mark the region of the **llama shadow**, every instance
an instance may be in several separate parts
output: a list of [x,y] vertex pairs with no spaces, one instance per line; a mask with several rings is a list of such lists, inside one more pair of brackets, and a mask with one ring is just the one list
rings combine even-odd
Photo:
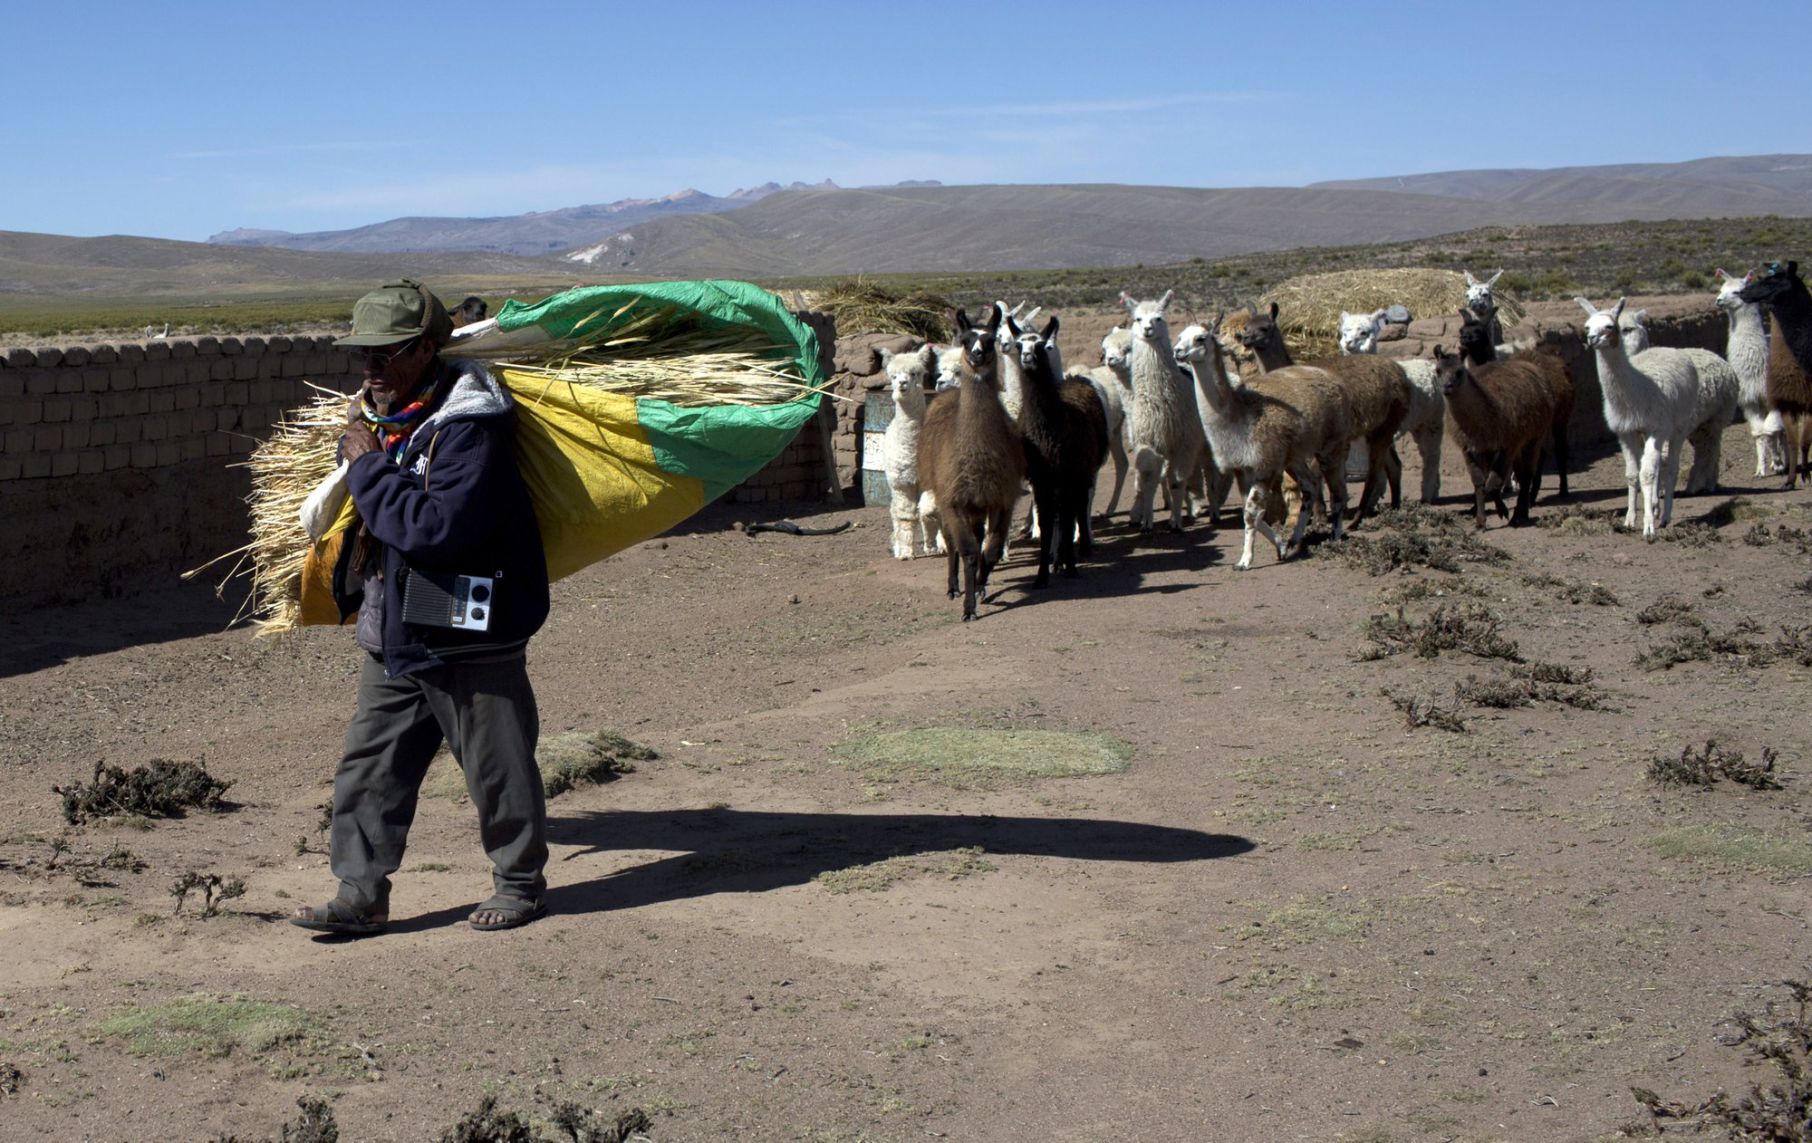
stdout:
[[[1166,863],[1201,861],[1238,856],[1254,849],[1254,843],[1243,837],[1137,822],[1083,819],[921,814],[825,814],[703,809],[665,811],[598,811],[554,818],[550,822],[550,842],[585,847],[561,860],[617,851],[678,851],[594,880],[552,887],[545,898],[552,913],[568,915],[615,911],[723,893],[753,893],[808,883],[820,874],[902,856],[977,847],[989,855],[1014,854],[1115,862]],[[409,918],[389,926],[392,932],[419,931],[464,920],[469,906]]]
[[[1213,542],[1226,533],[1224,529],[1211,532],[1204,528],[1180,535],[1166,531],[1124,533],[1105,537],[1097,532],[1095,554],[1079,563],[1079,575],[1070,578],[1053,568],[1049,587],[1037,589],[1031,585],[1036,571],[1036,548],[1029,540],[1015,547],[1011,557],[993,571],[988,594],[982,601],[998,612],[1052,599],[1090,599],[1154,594],[1169,595],[1194,590],[1204,585],[1196,582],[1149,584],[1146,579],[1158,573],[1177,571],[1200,573],[1224,561],[1224,545]],[[1009,592],[1018,592],[1016,598],[1001,598]]]

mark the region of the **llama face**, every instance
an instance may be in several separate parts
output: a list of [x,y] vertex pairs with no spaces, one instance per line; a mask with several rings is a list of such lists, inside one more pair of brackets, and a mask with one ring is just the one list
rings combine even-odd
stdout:
[[891,354],[883,350],[885,368],[894,400],[898,404],[904,401],[910,403],[915,395],[922,400],[925,380],[935,360],[933,347],[927,346],[917,352],[909,354]]
[[1746,302],[1776,302],[1792,291],[1806,292],[1806,288],[1797,271],[1797,262],[1772,263],[1767,274],[1755,279],[1740,290],[1739,297]]
[[1723,280],[1714,303],[1721,309],[1727,312],[1734,312],[1747,303],[1740,297],[1741,291],[1755,278],[1752,271],[1739,278],[1727,273],[1720,268],[1717,272]]
[[1159,300],[1135,301],[1122,294],[1130,309],[1132,335],[1137,339],[1168,347],[1170,339],[1164,313],[1173,292],[1168,290]]
[[1103,362],[1111,368],[1122,370],[1130,367],[1130,359],[1132,336],[1130,329],[1115,325],[1103,339],[1101,345]]
[[957,314],[958,341],[961,351],[962,367],[980,376],[992,376],[996,362],[999,346],[997,335],[1001,327],[1002,311],[997,307],[990,307],[988,322],[979,327],[971,325],[965,313],[959,310]]
[[935,360],[935,388],[940,391],[955,388],[960,384],[960,373],[963,350],[959,344],[937,348]]
[[1488,317],[1495,308],[1493,286],[1503,272],[1501,268],[1487,279],[1482,281],[1475,278],[1468,272],[1463,271],[1467,287],[1466,304],[1469,309],[1483,317]]
[[1339,328],[1339,341],[1341,352],[1347,354],[1369,354],[1375,351],[1381,329],[1382,311],[1372,314],[1354,314],[1341,311]]
[[1267,312],[1261,313],[1252,309],[1250,318],[1237,335],[1241,345],[1253,353],[1264,353],[1284,344],[1281,333],[1276,324],[1278,306],[1273,302]]
[[1468,308],[1464,308],[1459,311],[1462,323],[1459,339],[1461,355],[1471,359],[1483,354],[1487,358],[1494,354],[1495,349],[1491,344],[1489,327],[1485,321]]
[[1213,337],[1205,327],[1193,323],[1180,333],[1174,346],[1174,356],[1181,362],[1195,364],[1205,364],[1212,361],[1215,347]]
[[1612,311],[1598,311],[1588,317],[1585,328],[1585,339],[1588,346],[1595,348],[1620,346],[1622,342],[1622,334],[1619,324],[1623,303],[1620,299],[1618,306]]
[[1469,375],[1465,358],[1460,355],[1448,353],[1438,344],[1435,348],[1436,369],[1435,374],[1436,383],[1445,394],[1452,395],[1459,389]]

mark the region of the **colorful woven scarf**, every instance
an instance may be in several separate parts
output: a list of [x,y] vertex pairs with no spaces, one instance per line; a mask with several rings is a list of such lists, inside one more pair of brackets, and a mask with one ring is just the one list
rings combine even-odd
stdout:
[[412,401],[403,408],[388,415],[380,414],[372,404],[368,394],[362,403],[362,414],[365,421],[377,430],[382,448],[393,462],[398,462],[410,436],[423,420],[427,410],[433,403],[440,378],[437,374],[423,384]]

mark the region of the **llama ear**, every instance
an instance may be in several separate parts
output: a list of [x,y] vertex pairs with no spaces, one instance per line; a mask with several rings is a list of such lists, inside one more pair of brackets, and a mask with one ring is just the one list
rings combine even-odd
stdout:
[[959,337],[968,332],[973,328],[965,310],[959,308],[954,311],[954,323],[959,332]]
[[1019,327],[1013,315],[1009,313],[1004,318],[1004,327],[1007,331],[1010,340],[1016,340],[1020,333]]
[[1053,314],[1039,334],[1040,338],[1044,341],[1049,342],[1053,341],[1057,332],[1059,325],[1058,315]]
[[1269,306],[1269,316],[1274,323],[1279,313],[1279,304],[1273,301]]
[[1731,280],[1735,277],[1719,266],[1714,270],[1721,280]]
[[1462,270],[1465,279],[1466,285],[1470,288],[1476,287],[1479,283],[1469,271]]
[[1501,268],[1490,276],[1483,284],[1487,288],[1493,287],[1495,283],[1502,275],[1505,271]]
[[1209,329],[1211,335],[1218,336],[1226,315],[1225,310],[1217,311]]
[[1798,278],[1797,261],[1790,260],[1787,265],[1787,272],[1789,277]]
[[925,343],[917,352],[917,358],[922,367],[929,371],[935,369],[936,347],[930,343]]
[[990,335],[997,332],[1002,322],[1003,312],[997,304],[991,307],[985,330]]
[[1034,307],[1023,315],[1022,319],[1029,328],[1031,323],[1042,310],[1042,305]]
[[1600,311],[1589,300],[1581,296],[1577,296],[1573,299],[1585,312],[1589,316],[1594,316]]
[[1175,290],[1167,290],[1158,301],[1158,307],[1161,312],[1167,308]]
[[1437,362],[1445,359],[1447,354],[1443,346],[1438,343],[1433,346],[1433,355]]
[[1626,304],[1627,298],[1621,296],[1617,302],[1611,313],[1613,320],[1616,320],[1620,318]]
[[1370,319],[1374,324],[1382,322],[1388,313],[1388,308],[1375,310],[1370,316]]
[[894,356],[893,351],[885,347],[878,347],[878,353],[884,369],[888,366]]

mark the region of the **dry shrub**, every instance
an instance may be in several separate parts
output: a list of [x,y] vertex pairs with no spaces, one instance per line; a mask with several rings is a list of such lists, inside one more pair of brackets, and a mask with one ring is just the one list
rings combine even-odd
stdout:
[[649,1130],[651,1126],[650,1118],[643,1109],[636,1107],[618,1112],[606,1123],[602,1114],[569,1102],[561,1102],[554,1110],[551,1123],[572,1143],[624,1143],[634,1136]]
[[477,1109],[463,1117],[452,1127],[442,1132],[438,1138],[438,1143],[540,1143],[528,1120],[517,1112],[498,1112],[496,1096],[485,1096]]
[[1429,726],[1458,733],[1466,733],[1467,727],[1456,711],[1443,707],[1434,698],[1417,695],[1399,695],[1386,688],[1380,692],[1401,712],[1407,729]]
[[1474,705],[1504,709],[1531,705],[1537,702],[1554,702],[1584,710],[1607,710],[1604,692],[1592,683],[1593,673],[1590,668],[1574,668],[1559,664],[1536,662],[1509,675],[1482,680],[1470,675],[1462,682],[1455,685],[1456,698]]
[[1332,554],[1350,566],[1376,576],[1397,569],[1426,567],[1458,575],[1466,563],[1500,564],[1508,561],[1510,555],[1480,538],[1471,523],[1460,516],[1414,503],[1381,512],[1375,519],[1378,531],[1367,535],[1347,534],[1343,539],[1321,545],[1317,552]]
[[[1279,305],[1278,325],[1293,356],[1298,362],[1336,354],[1340,312],[1368,313],[1396,304],[1404,305],[1416,319],[1454,314],[1465,305],[1466,289],[1463,274],[1428,267],[1339,271],[1299,276],[1282,282],[1257,300],[1261,310],[1274,301]],[[1524,315],[1521,305],[1504,290],[1495,291],[1501,324],[1507,330]]]
[[1552,589],[1557,599],[1574,604],[1588,604],[1598,606],[1618,606],[1621,602],[1615,594],[1598,582],[1585,583],[1545,574],[1523,576],[1523,582],[1526,586],[1539,589]]
[[8,1062],[0,1062],[0,1096],[9,1096],[16,1095],[24,1084],[24,1074],[18,1067]]
[[233,783],[214,778],[200,764],[156,759],[129,772],[97,761],[92,782],[51,787],[62,797],[65,820],[76,825],[90,818],[135,815],[149,818],[175,816],[192,807],[218,808],[222,795]]
[[1685,630],[1637,654],[1634,662],[1645,670],[1668,669],[1680,663],[1724,659],[1743,667],[1764,668],[1784,659],[1802,666],[1812,666],[1812,625],[1784,625],[1779,638],[1772,642],[1761,642],[1751,638],[1763,629],[1752,620],[1741,619],[1726,633],[1713,632],[1704,622],[1693,617],[1684,617],[1676,620]]
[[1752,1084],[1748,1093],[1734,1099],[1723,1090],[1696,1104],[1665,1100],[1651,1090],[1633,1086],[1632,1095],[1649,1111],[1655,1132],[1662,1132],[1662,1119],[1691,1120],[1695,1135],[1705,1126],[1723,1127],[1727,1139],[1760,1143],[1803,1143],[1812,1137],[1812,1024],[1807,1007],[1812,1000],[1812,984],[1788,979],[1779,983],[1789,993],[1785,1002],[1769,1000],[1761,1014],[1738,1013],[1735,1018],[1736,1034],[1719,1040],[1729,1046],[1746,1046],[1749,1064],[1772,1064],[1780,1079],[1768,1085]]
[[1662,532],[1663,539],[1671,543],[1677,543],[1683,546],[1697,548],[1712,546],[1722,541],[1722,537],[1715,527],[1703,522],[1694,521],[1673,525]]
[[204,918],[216,916],[225,901],[243,896],[247,888],[240,877],[223,877],[215,872],[204,875],[192,870],[181,874],[173,883],[170,891],[175,900],[173,915],[179,915],[190,892],[200,892],[203,896],[203,909],[200,915]]
[[1399,607],[1395,616],[1373,615],[1367,622],[1365,634],[1373,645],[1360,655],[1362,659],[1377,659],[1410,651],[1422,658],[1436,658],[1445,650],[1457,650],[1483,658],[1497,658],[1520,661],[1517,643],[1498,635],[1501,619],[1485,605],[1469,602],[1439,605],[1424,621],[1409,621]]
[[1709,788],[1722,777],[1757,790],[1782,788],[1773,776],[1777,753],[1771,746],[1762,748],[1760,765],[1748,763],[1741,751],[1727,749],[1711,738],[1700,751],[1689,745],[1684,747],[1677,759],[1659,756],[1651,760],[1647,773],[1651,780],[1663,785],[1690,785]]
[[1664,593],[1640,611],[1636,617],[1638,623],[1644,625],[1652,625],[1681,622],[1693,613],[1693,604]]
[[866,280],[858,278],[836,284],[816,295],[814,301],[816,308],[832,317],[840,333],[893,333],[913,335],[929,341],[949,341],[951,334],[949,323],[954,304],[941,296],[929,294],[900,295]]
[[1556,531],[1563,535],[1580,536],[1607,534],[1620,527],[1619,520],[1621,513],[1615,510],[1602,510],[1594,511],[1577,504],[1568,504],[1553,512],[1547,512],[1536,518],[1537,527]]

